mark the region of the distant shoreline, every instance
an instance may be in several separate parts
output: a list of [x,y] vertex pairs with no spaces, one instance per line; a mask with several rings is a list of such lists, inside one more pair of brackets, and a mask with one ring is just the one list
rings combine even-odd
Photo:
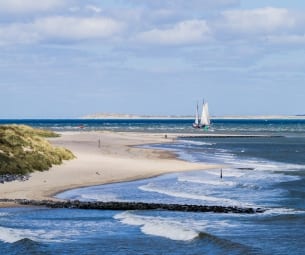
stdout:
[[[147,115],[117,114],[100,114],[102,115],[97,114],[95,115],[90,115],[79,118],[82,119],[136,119],[152,119],[152,120],[156,119],[172,120],[177,119],[177,120],[181,119],[190,120],[194,119],[194,116],[151,116]],[[232,120],[272,120],[289,119],[296,120],[300,119],[305,120],[305,115],[229,115],[227,116],[211,116],[211,119],[218,120],[227,120],[225,119]]]
[[[113,115],[109,114],[110,115],[104,114],[106,115],[90,115],[79,117],[67,117],[65,118],[61,117],[55,118],[57,117],[48,118],[44,117],[44,118],[35,117],[31,118],[0,118],[0,124],[4,121],[12,121],[17,120],[15,121],[28,120],[46,120],[44,121],[51,120],[89,120],[194,120],[194,116],[163,116],[141,115],[131,115],[117,114]],[[305,115],[226,115],[224,116],[210,116],[211,120],[305,120]]]

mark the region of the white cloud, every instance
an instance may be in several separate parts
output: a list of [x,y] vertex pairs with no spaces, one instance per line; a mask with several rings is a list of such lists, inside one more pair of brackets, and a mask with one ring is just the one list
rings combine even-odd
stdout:
[[41,18],[29,23],[17,23],[4,26],[0,26],[0,41],[2,44],[23,43],[32,43],[41,41],[56,40],[54,41],[66,40],[70,41],[77,40],[102,39],[110,38],[123,30],[124,26],[123,24],[113,19],[99,17],[87,18],[73,17],[53,16],[51,17]]
[[250,10],[236,10],[224,11],[222,14],[224,19],[222,26],[227,29],[234,32],[246,34],[266,34],[270,33],[287,31],[287,30],[295,28],[297,24],[297,21],[294,15],[286,9],[282,8],[277,8],[268,7],[264,8]]
[[209,27],[206,22],[207,21],[201,20],[190,20],[186,21],[180,22],[170,28],[164,29],[152,29],[152,30],[140,33],[136,38],[142,42],[154,44],[177,45],[181,45],[199,43],[208,40],[210,37],[210,31]]
[[232,6],[236,6],[241,1],[237,0],[184,0],[126,0],[124,1],[129,2],[133,4],[140,5],[148,6],[150,8],[160,8],[165,9],[163,8],[178,9],[182,9],[185,11],[192,9],[190,10],[196,10],[200,9],[203,10],[207,8],[215,8]]
[[25,13],[41,11],[45,11],[62,6],[66,4],[67,0],[1,0],[0,3],[0,13]]
[[96,6],[92,5],[87,5],[85,8],[89,11],[96,12],[94,13],[99,13],[103,10],[102,9]]
[[58,16],[54,17],[50,17],[37,20],[33,25],[34,29],[40,32],[41,34],[51,38],[79,40],[85,39],[98,38],[106,38],[111,36],[119,32],[124,27],[121,23],[115,20],[108,18],[95,17],[93,18],[87,18],[65,17]]

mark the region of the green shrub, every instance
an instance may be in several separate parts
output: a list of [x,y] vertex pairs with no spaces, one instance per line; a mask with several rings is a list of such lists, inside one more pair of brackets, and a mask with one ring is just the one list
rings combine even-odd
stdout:
[[49,169],[54,164],[61,164],[63,160],[69,160],[76,157],[68,150],[64,148],[56,147],[52,146],[48,141],[43,138],[48,137],[58,137],[58,135],[51,131],[39,129],[35,129],[25,125],[0,125],[0,175],[7,174],[26,174],[35,171],[43,171]]

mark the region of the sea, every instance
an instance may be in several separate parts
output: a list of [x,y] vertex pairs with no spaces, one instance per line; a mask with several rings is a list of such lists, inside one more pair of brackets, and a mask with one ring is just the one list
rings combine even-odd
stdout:
[[[263,208],[266,212],[255,214],[174,212],[161,210],[115,211],[105,210],[54,209],[33,207],[11,208],[0,208],[0,254],[133,254],[173,254],[177,255],[196,254],[278,254],[305,255],[305,120],[233,120],[213,119],[209,130],[192,129],[192,120],[151,120],[64,120],[0,120],[0,124],[18,123],[62,132],[75,130],[80,131],[101,130],[135,132],[159,132],[166,134],[173,132],[198,134],[198,138],[182,138],[166,144],[143,145],[143,147],[174,151],[181,159],[193,162],[205,162],[225,165],[222,169],[216,169],[168,174],[153,178],[123,183],[117,183],[70,190],[61,193],[56,196],[63,199],[77,199],[83,201],[132,201],[208,205],[216,205]],[[218,134],[239,135],[250,135],[246,137],[218,136]],[[201,134],[213,134],[214,137],[199,138]]]

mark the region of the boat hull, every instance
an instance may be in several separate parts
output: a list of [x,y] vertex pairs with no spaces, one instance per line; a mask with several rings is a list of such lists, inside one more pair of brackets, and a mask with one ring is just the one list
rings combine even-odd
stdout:
[[208,129],[210,127],[207,125],[201,125],[193,123],[193,128],[199,129],[204,128],[204,129]]

